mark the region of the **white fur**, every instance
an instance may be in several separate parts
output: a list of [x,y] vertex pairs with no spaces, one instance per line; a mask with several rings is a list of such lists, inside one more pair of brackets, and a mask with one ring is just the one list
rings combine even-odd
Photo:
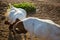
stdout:
[[41,39],[38,40],[60,40],[60,25],[57,24],[50,20],[44,19],[42,19],[31,17],[27,18],[24,18],[26,19],[22,20],[25,28],[31,35],[35,34],[35,36],[36,36]]
[[14,21],[15,23],[16,18],[20,19],[21,20],[25,18],[26,18],[27,14],[25,10],[21,8],[19,8],[11,7],[11,9],[8,16],[10,24],[11,22],[11,25]]

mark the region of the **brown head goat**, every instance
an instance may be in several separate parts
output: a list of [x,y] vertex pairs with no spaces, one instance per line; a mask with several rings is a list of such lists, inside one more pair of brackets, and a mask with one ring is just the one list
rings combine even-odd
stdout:
[[[21,20],[17,19],[16,20],[13,24],[9,24],[11,23],[7,21],[5,21],[5,24],[9,25],[10,34],[12,31],[14,36],[16,39],[16,34],[20,34],[23,33],[26,34],[27,32],[24,28],[23,22],[17,23]],[[21,28],[19,29],[17,29],[13,30],[13,29],[16,23],[17,25],[16,29],[17,28]],[[24,39],[26,40],[26,35],[24,35]],[[20,39],[21,39],[21,35],[20,35]],[[23,27],[20,27],[21,26]],[[20,31],[20,29],[21,29],[21,30]]]

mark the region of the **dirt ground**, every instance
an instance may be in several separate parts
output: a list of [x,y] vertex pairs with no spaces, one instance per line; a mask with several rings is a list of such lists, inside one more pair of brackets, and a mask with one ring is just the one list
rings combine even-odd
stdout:
[[[36,17],[44,19],[48,19],[52,20],[56,23],[60,25],[60,4],[59,6],[60,2],[50,2],[49,0],[49,2],[37,0],[27,0],[27,1],[25,0],[26,1],[25,2],[29,1],[27,2],[31,2],[35,3],[36,7],[36,13],[27,15],[29,17]],[[0,40],[15,40],[12,35],[12,33],[11,35],[8,29],[8,25],[5,25],[3,21],[1,24],[0,22]],[[27,34],[27,38],[25,39],[30,40],[30,37],[28,35],[30,34]],[[21,40],[20,35],[19,37],[17,33],[17,36],[18,40]],[[40,39],[37,39],[35,36],[34,40],[38,40]],[[14,2],[12,1],[11,1],[12,3]],[[23,0],[22,2],[25,1]],[[21,2],[21,0],[19,1]],[[3,1],[4,0],[2,0],[2,1]],[[8,0],[8,2],[9,2],[9,1]],[[23,38],[23,37],[22,36],[22,38]]]

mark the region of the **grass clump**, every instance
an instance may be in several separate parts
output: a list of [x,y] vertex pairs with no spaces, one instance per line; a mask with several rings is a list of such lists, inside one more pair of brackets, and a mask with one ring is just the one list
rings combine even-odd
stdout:
[[34,4],[32,3],[26,2],[22,2],[24,3],[13,4],[14,7],[19,8],[25,9],[27,12],[27,13],[31,12],[35,12],[36,10],[36,8]]

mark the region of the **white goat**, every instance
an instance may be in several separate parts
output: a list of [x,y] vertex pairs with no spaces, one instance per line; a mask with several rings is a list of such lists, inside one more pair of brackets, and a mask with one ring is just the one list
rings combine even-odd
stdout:
[[[39,38],[40,38],[39,40],[60,40],[60,25],[56,24],[52,21],[51,20],[47,20],[47,19],[39,19],[39,18],[29,17],[29,18],[25,18],[24,20],[22,20],[22,22],[20,23],[19,22],[15,24],[15,26],[12,28],[15,29],[15,27],[19,26],[20,28],[22,28],[23,26],[21,27],[21,24],[23,22],[24,28],[25,28],[25,30],[27,30],[30,34],[33,35],[33,34]],[[18,29],[21,30],[21,29]],[[20,24],[18,25],[18,24]],[[19,25],[20,25],[20,26]]]
[[[6,17],[9,19],[4,22],[6,23],[4,24],[9,25],[10,34],[12,31],[15,37],[14,31],[11,29],[13,29],[13,25],[17,22],[16,19],[19,18],[17,19],[22,20],[26,18],[27,14],[25,10],[21,8],[16,8],[10,4],[11,10],[10,8],[9,12]],[[6,14],[5,13],[5,15],[6,15]]]
[[25,10],[21,8],[16,8],[12,6],[8,16],[9,20],[9,21],[11,24],[15,22],[16,18],[20,19],[21,20],[25,18],[26,18],[27,14]]

